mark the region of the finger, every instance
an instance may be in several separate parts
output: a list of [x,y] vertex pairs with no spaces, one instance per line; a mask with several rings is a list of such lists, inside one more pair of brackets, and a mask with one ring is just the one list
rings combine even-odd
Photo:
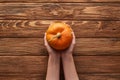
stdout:
[[72,32],[73,36],[74,39],[75,37],[75,36],[74,32]]
[[46,34],[45,32],[44,37],[44,43],[46,47],[47,45]]
[[73,36],[72,44],[75,44],[75,36],[74,32],[72,32]]
[[70,47],[70,49],[71,51],[74,47],[73,43]]
[[44,42],[46,38],[46,33],[44,33]]
[[44,39],[45,45],[48,51],[49,49],[49,52],[51,48],[48,43],[46,39],[46,32],[44,35]]

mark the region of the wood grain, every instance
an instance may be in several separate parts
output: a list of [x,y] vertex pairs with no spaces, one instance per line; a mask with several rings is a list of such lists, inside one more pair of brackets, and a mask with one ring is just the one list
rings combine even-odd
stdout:
[[0,74],[37,74],[41,73],[41,75],[44,74],[46,74],[47,64],[48,59],[47,58],[46,56],[10,56],[12,57],[6,56],[0,56]]
[[[5,74],[38,74],[45,75],[47,70],[47,63],[48,57],[44,56],[0,56],[0,75]],[[74,57],[76,68],[77,68],[77,72],[80,74],[89,73],[87,74],[94,73],[120,73],[120,62],[119,64],[120,60],[120,56],[76,56]]]
[[43,39],[39,38],[2,38],[4,39],[0,38],[0,55],[4,56],[11,55],[9,56],[16,55],[47,55],[47,51],[45,47],[44,46]]
[[[97,73],[95,74],[79,74],[79,79],[82,80],[119,80],[120,78],[120,74],[118,73],[106,73],[100,74],[102,73]],[[5,75],[7,74],[4,74],[0,75],[0,80],[9,80],[7,79],[12,80],[45,80],[45,75],[37,74],[9,74]],[[60,79],[63,80],[65,79]]]
[[[7,55],[11,56],[15,55],[24,56],[26,55],[31,56],[29,55],[33,56],[42,55],[47,55],[47,51],[44,45],[44,43],[43,38],[0,38],[0,56],[9,56]],[[75,48],[73,52],[75,56],[84,55],[111,55],[115,56],[120,55],[120,38],[78,38],[77,40],[76,38],[76,43]]]
[[120,78],[120,74],[119,73],[117,74],[118,73],[112,74],[113,73],[109,73],[105,74],[79,74],[79,79],[82,80],[119,80]]
[[120,66],[120,62],[119,64],[120,58],[120,56],[76,56],[75,58],[74,56],[75,63],[77,70],[78,73],[107,73],[105,72],[112,73],[110,72],[116,73],[120,73],[120,68],[119,70]]
[[[46,30],[50,24],[51,23],[55,21],[62,21],[68,23],[72,28],[75,33],[76,37],[76,43],[74,51],[73,50],[74,59],[78,75],[80,80],[120,80],[120,0],[0,0],[0,80],[45,80],[47,68],[48,60],[48,56],[47,51],[44,45],[43,37]],[[63,76],[64,75],[60,75],[61,79],[62,80]],[[62,70],[61,73],[62,74]]]
[[22,37],[26,38],[24,37],[30,38],[28,37],[36,38],[34,37],[38,38],[37,37],[43,38],[44,34],[51,23],[58,21],[64,22],[70,25],[73,30],[74,31],[77,38],[90,37],[88,38],[95,37],[103,37],[101,38],[106,37],[111,38],[115,37],[113,38],[119,38],[120,36],[120,21],[82,21],[66,20],[0,20],[0,37]]
[[0,4],[0,19],[43,19],[41,20],[46,19],[58,19],[56,20],[60,19],[64,19],[79,20],[120,20],[120,4],[118,3],[113,3],[115,4],[109,3],[89,3],[91,4],[87,3],[54,3],[56,4],[52,3],[3,3],[5,4],[1,3]]
[[45,76],[47,75],[43,74],[21,74],[18,73],[14,74],[0,74],[0,80],[45,80]]
[[13,2],[11,3],[15,2],[13,3],[17,2],[15,3],[20,2],[26,3],[24,2],[29,3],[42,2],[48,2],[46,3],[51,2],[88,2],[86,3],[93,2],[113,2],[111,3],[116,2],[120,2],[120,0],[0,0],[0,2],[4,3],[8,3]]

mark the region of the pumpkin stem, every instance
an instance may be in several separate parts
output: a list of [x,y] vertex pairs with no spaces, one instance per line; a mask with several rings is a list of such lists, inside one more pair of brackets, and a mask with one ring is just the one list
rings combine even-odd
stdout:
[[56,36],[58,38],[62,37],[61,36],[61,33],[57,33]]
[[56,35],[49,40],[49,42],[55,38],[60,38],[61,37],[61,33],[57,33]]

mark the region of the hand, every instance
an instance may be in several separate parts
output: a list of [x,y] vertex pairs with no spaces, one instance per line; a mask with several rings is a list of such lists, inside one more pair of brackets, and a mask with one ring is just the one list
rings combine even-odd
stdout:
[[44,44],[47,49],[47,50],[50,56],[51,55],[60,56],[60,53],[61,52],[57,51],[51,47],[49,45],[46,39],[46,34],[45,32],[44,39]]
[[77,74],[77,72],[75,66],[74,60],[72,55],[73,49],[75,45],[75,37],[74,32],[72,32],[73,36],[72,42],[69,48],[62,52],[62,56],[61,54],[62,59],[63,67],[65,78],[65,80],[79,80],[79,78]]
[[46,34],[45,32],[44,39],[44,44],[46,47],[49,54],[48,65],[47,71],[46,80],[59,80],[60,66],[60,52],[59,52],[55,50],[51,47],[49,45],[46,39]]
[[62,55],[60,56],[71,55],[72,55],[73,50],[76,42],[75,41],[75,36],[74,32],[72,32],[73,38],[71,44],[68,49],[67,49],[63,51],[62,50]]

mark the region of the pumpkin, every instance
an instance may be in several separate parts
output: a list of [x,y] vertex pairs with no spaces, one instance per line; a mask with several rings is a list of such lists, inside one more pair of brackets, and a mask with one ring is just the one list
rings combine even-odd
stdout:
[[55,22],[53,23],[49,26],[49,27],[46,32],[46,39],[51,47],[57,50],[63,50],[69,47],[71,43],[73,38],[72,31],[72,30],[68,24],[61,22]]

